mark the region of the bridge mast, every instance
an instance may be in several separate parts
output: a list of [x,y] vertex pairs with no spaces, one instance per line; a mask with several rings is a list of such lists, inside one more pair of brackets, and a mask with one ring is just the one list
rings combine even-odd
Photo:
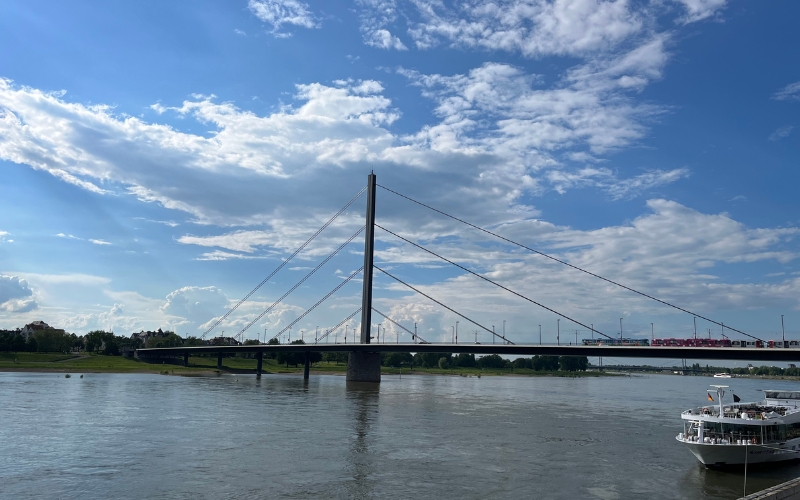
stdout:
[[367,191],[366,224],[364,254],[363,282],[362,301],[361,336],[360,343],[365,344],[370,343],[373,282],[373,275],[374,269],[373,265],[374,243],[375,209],[376,185],[376,177],[374,172],[369,174],[368,179]]
[[[364,255],[361,332],[360,344],[370,344],[371,321],[373,284],[373,264],[376,190],[376,177],[373,171],[368,177],[366,217],[365,249]],[[359,351],[349,353],[346,381],[351,382],[360,382],[379,383],[381,379],[381,352],[373,352]]]

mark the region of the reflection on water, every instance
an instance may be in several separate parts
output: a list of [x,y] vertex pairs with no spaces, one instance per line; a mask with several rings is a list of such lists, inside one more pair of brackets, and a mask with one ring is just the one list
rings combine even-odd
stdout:
[[378,411],[378,399],[380,388],[380,384],[374,384],[351,382],[346,382],[346,393],[353,415],[352,420],[354,428],[354,438],[351,443],[348,455],[348,459],[352,472],[353,481],[349,488],[351,497],[358,500],[372,498],[373,465],[369,451],[370,432],[373,424],[377,419]]
[[[692,498],[730,499],[742,496],[743,472],[706,470],[674,438],[681,429],[680,410],[703,404],[709,378],[658,376],[585,379],[502,377],[473,378],[422,376],[384,377],[381,387],[346,384],[342,376],[312,376],[308,383],[295,376],[181,378],[153,375],[88,375],[66,379],[62,375],[0,373],[0,498],[294,498],[386,498],[390,497],[492,499],[521,498],[673,499]],[[756,491],[800,475],[800,465],[793,463],[748,470],[748,492]],[[761,381],[737,380],[730,384],[744,400],[758,400]],[[775,388],[795,389],[789,381],[774,381]]]

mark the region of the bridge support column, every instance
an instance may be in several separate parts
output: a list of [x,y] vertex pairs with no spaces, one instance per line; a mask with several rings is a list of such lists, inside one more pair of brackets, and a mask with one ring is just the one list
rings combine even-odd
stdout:
[[218,369],[222,369],[223,352],[219,352],[218,355],[218,360],[217,367]]
[[258,352],[256,358],[257,356],[257,367],[256,372],[257,378],[260,378],[262,374],[263,354],[263,352]]
[[380,365],[381,357],[380,352],[350,352],[349,354],[346,381],[351,382],[363,382],[380,383],[381,379]]
[[187,351],[183,356],[184,367],[188,367],[189,354]]
[[310,370],[310,351],[306,351],[305,353],[304,374],[304,379],[305,381],[309,380]]

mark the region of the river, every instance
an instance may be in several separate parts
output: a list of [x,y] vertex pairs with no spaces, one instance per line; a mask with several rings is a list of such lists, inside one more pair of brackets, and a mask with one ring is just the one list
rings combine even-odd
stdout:
[[[344,498],[595,499],[732,499],[742,495],[743,473],[706,470],[674,438],[682,428],[679,411],[706,403],[705,390],[716,379],[660,375],[604,378],[385,376],[379,388],[348,386],[342,376],[315,376],[306,384],[297,376],[266,375],[259,381],[253,376],[186,377],[140,374],[79,374],[0,373],[0,497],[13,499],[200,498]],[[748,493],[800,476],[800,465],[792,464],[748,471]],[[798,388],[792,382],[734,379],[727,381],[744,401],[762,399],[757,388]]]

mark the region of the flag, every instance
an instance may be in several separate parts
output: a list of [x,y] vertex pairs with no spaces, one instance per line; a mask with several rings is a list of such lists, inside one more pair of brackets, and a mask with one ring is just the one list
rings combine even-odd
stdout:
[[708,394],[707,395],[708,400],[713,402],[714,400],[710,393]]
[[741,401],[740,397],[736,396],[738,395],[733,394],[733,399],[735,403],[737,403]]

